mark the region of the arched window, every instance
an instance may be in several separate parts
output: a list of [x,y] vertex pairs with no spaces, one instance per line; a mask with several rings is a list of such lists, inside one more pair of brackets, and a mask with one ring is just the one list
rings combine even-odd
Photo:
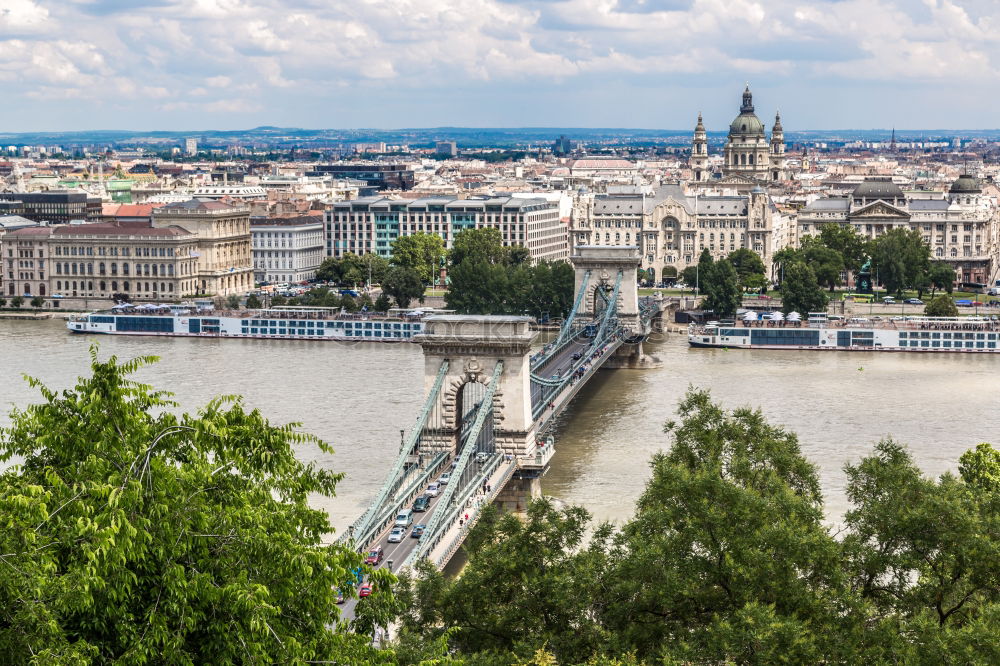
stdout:
[[130,290],[130,283],[127,281],[126,280],[123,284],[123,288],[126,293]]
[[44,283],[40,283],[39,286],[39,295],[41,296],[45,296],[46,294],[46,287]]
[[62,272],[62,264],[61,264],[57,262],[55,265],[56,269],[56,274],[61,274]]
[[173,264],[169,264],[168,266],[167,264],[167,274],[172,277],[174,276],[174,266]]
[[952,258],[957,257],[957,250],[956,248],[952,248],[950,251],[950,254]]
[[161,293],[166,292],[166,284],[164,283],[160,283],[160,291]]
[[746,165],[747,163],[747,161],[746,154],[742,154],[740,160],[741,158],[741,165]]
[[88,281],[87,285],[89,286],[87,287],[89,291],[93,292],[94,289],[92,281]]
[[76,275],[78,271],[77,269],[77,265],[78,264],[74,263],[72,265],[72,274],[75,275]]
[[131,265],[126,262],[123,262],[122,267],[123,271],[123,275],[129,275],[129,266]]
[[100,262],[98,267],[99,269],[99,273],[103,276],[106,272],[105,262]]
[[62,289],[62,285],[61,281],[57,281],[57,291],[61,291]]
[[749,159],[748,161],[750,165],[753,165],[754,163],[754,155],[752,154],[749,155]]
[[939,247],[935,249],[935,256],[939,257],[943,257],[944,256],[944,252],[943,248]]
[[158,275],[158,271],[157,266],[156,264],[152,264],[152,276],[156,276]]
[[93,275],[93,264],[91,263],[87,263],[87,274],[89,275]]
[[106,291],[106,285],[105,281],[100,281],[99,286],[101,292]]
[[116,281],[112,281],[111,284],[111,288],[113,292],[117,292],[118,290],[118,282]]

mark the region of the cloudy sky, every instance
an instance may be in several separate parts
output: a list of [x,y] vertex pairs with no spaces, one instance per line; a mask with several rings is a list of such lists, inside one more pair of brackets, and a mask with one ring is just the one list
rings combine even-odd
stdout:
[[1000,126],[1000,0],[0,0],[0,131],[96,129],[235,129],[267,124],[316,128],[465,126],[488,127],[531,126],[689,128],[700,109],[710,129],[723,129],[737,112],[744,83],[750,81],[759,115],[768,119],[780,108],[786,130],[856,128],[995,128]]

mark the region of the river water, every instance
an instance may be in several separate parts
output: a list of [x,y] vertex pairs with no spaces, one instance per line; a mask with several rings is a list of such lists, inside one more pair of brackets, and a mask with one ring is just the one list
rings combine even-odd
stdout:
[[[843,465],[867,454],[877,440],[890,435],[909,445],[919,465],[930,476],[956,469],[958,455],[982,441],[1000,442],[1000,355],[933,354],[873,352],[798,352],[689,349],[683,336],[671,334],[647,344],[647,351],[661,357],[663,367],[646,371],[613,370],[597,374],[562,415],[554,431],[557,449],[542,491],[566,503],[583,505],[599,520],[626,520],[649,477],[649,456],[670,446],[662,424],[674,416],[677,403],[689,386],[706,388],[727,407],[760,407],[770,421],[798,433],[804,454],[819,467],[829,520],[837,521],[846,509]],[[192,411],[219,394],[241,394],[273,422],[301,421],[303,429],[333,444],[333,455],[313,449],[301,449],[301,457],[346,474],[335,499],[318,499],[338,533],[353,521],[375,494],[399,449],[400,431],[414,424],[423,401],[423,359],[418,345],[365,343],[344,344],[301,341],[225,340],[115,336],[82,337],[67,333],[63,321],[0,321],[0,424],[6,423],[9,406],[27,406],[39,397],[21,378],[22,373],[38,377],[53,389],[67,388],[88,368],[90,341],[100,342],[100,357],[158,355],[161,361],[139,373],[140,380],[174,392],[183,409]]]

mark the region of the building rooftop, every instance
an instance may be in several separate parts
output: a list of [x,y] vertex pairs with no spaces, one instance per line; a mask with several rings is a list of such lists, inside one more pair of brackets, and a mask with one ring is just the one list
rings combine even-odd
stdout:
[[64,225],[53,228],[53,236],[93,236],[97,235],[110,236],[143,236],[156,237],[187,236],[194,235],[187,230],[175,225],[164,227],[156,227],[135,224],[123,225],[111,223],[96,223],[98,224]]

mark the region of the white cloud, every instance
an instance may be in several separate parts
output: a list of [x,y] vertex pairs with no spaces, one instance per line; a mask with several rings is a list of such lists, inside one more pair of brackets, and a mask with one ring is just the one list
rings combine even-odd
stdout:
[[[903,83],[994,89],[1000,80],[1000,2],[977,0],[705,0],[678,1],[558,0],[543,3],[521,0],[45,0],[0,0],[0,33],[11,36],[0,43],[0,78],[8,94],[27,99],[76,98],[127,109],[185,113],[194,111],[244,116],[289,100],[296,109],[323,108],[324,100],[344,98],[343,90],[365,89],[356,99],[358,118],[366,118],[365,109],[391,109],[398,125],[414,124],[407,114],[438,107],[442,89],[459,96],[464,89],[494,89],[510,100],[523,91],[546,93],[554,86],[583,95],[610,83],[643,98],[662,88],[740,89],[745,78],[763,86],[796,88],[828,81],[841,91],[879,83],[890,89]],[[382,102],[382,94],[406,95],[410,102],[392,105]],[[574,120],[552,115],[552,124],[571,124]],[[510,102],[509,111],[516,117],[525,107]],[[0,119],[18,125],[18,118],[9,112]],[[31,104],[19,111],[30,120]]]

